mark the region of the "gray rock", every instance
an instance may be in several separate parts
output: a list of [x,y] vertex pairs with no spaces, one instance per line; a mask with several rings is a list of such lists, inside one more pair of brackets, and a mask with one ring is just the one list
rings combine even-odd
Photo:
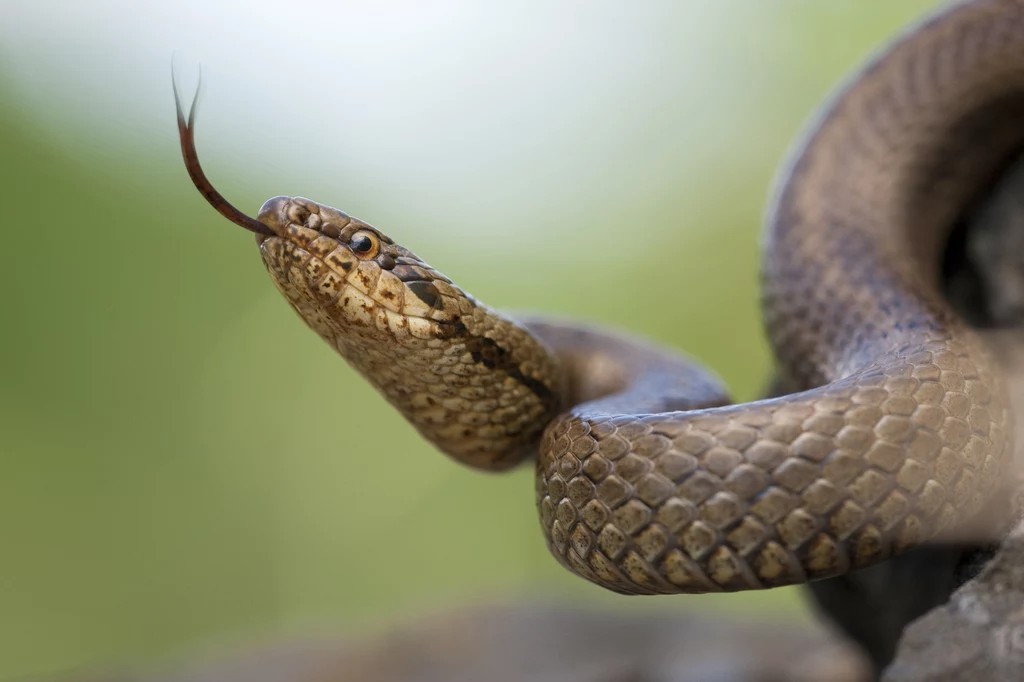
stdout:
[[855,647],[821,628],[804,625],[727,620],[703,613],[673,614],[590,609],[541,601],[530,604],[500,604],[457,610],[416,619],[382,635],[358,639],[310,639],[266,645],[219,659],[163,671],[105,677],[68,676],[61,682],[482,682],[811,682],[869,682],[872,668]]
[[1018,682],[1024,678],[1024,524],[1020,524],[1005,542],[993,560],[984,568],[979,576],[955,592],[949,601],[909,626],[899,644],[895,660],[886,670],[882,678],[883,682],[1003,682]]

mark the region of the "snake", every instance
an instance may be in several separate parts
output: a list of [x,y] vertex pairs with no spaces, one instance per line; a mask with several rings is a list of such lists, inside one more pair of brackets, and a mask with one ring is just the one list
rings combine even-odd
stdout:
[[733,403],[717,375],[680,353],[632,334],[567,318],[507,314],[492,309],[377,228],[336,208],[301,197],[273,196],[251,217],[232,206],[212,187],[199,164],[194,138],[195,100],[186,119],[174,88],[182,156],[193,183],[221,215],[253,233],[269,278],[298,316],[367,380],[434,447],[462,464],[484,471],[504,471],[531,460],[535,468],[535,500],[547,547],[562,566],[605,589],[626,594],[698,593],[763,589],[832,577],[886,560],[922,544],[953,536],[976,518],[1005,482],[1014,440],[1012,410],[998,360],[976,331],[952,309],[942,291],[942,259],[952,231],[1024,148],[1024,1],[975,0],[942,7],[899,34],[847,79],[808,122],[776,178],[763,228],[761,278],[763,322],[785,393],[748,403]]

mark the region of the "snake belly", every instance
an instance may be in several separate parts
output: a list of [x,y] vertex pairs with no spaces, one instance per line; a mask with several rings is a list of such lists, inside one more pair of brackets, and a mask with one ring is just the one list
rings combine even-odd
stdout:
[[731,406],[716,378],[677,355],[623,335],[566,321],[508,317],[492,310],[377,229],[332,207],[298,197],[274,197],[253,220],[233,208],[208,184],[195,156],[191,121],[178,112],[183,155],[196,186],[224,216],[254,232],[271,279],[300,317],[378,389],[427,440],[462,463],[496,471],[535,457],[537,502],[547,545],[560,563],[589,580],[619,593],[693,593],[766,588],[829,577],[880,561],[925,541],[948,538],[978,513],[1003,480],[1011,447],[1011,413],[998,366],[977,335],[951,310],[940,290],[940,258],[950,230],[1024,147],[1024,0],[978,0],[949,6],[905,33],[850,80],[816,118],[782,174],[767,218],[763,252],[763,307],[767,332],[791,395]]

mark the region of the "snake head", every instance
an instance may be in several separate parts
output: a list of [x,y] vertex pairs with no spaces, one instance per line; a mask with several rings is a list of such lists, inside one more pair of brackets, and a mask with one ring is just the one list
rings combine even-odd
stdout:
[[174,87],[182,155],[190,177],[205,199],[225,218],[255,234],[261,256],[273,282],[302,319],[386,397],[427,439],[446,453],[472,466],[489,470],[509,468],[536,451],[541,432],[558,408],[562,378],[555,356],[523,327],[487,308],[406,249],[370,225],[329,206],[298,197],[277,196],[267,201],[254,219],[233,206],[209,182],[200,166],[194,143],[194,103],[186,119]]
[[271,279],[302,319],[365,377],[431,442],[460,461],[484,469],[508,468],[535,451],[541,430],[556,409],[559,376],[552,356],[522,328],[479,303],[422,260],[373,227],[334,208],[299,197],[277,196],[265,202],[256,219],[273,234],[257,234],[256,240]]
[[358,335],[360,344],[380,340],[392,344],[413,339],[437,339],[453,335],[462,315],[474,309],[475,301],[439,273],[375,228],[334,208],[299,197],[275,197],[267,201],[254,219],[233,206],[212,186],[199,162],[194,136],[196,98],[185,116],[172,72],[172,82],[182,156],[194,185],[217,211],[232,222],[254,233],[265,263],[274,282],[303,319],[335,345],[350,335]]
[[338,334],[358,336],[363,344],[370,337],[386,336],[387,343],[441,338],[474,306],[471,298],[416,256],[373,227],[334,208],[299,197],[280,196],[267,200],[256,219],[272,231],[273,235],[256,235],[261,255],[274,283],[307,322],[314,319],[335,329],[330,340],[339,341]]
[[274,235],[257,234],[256,240],[272,281],[302,319],[386,396],[428,440],[460,461],[484,469],[507,469],[535,451],[541,430],[556,410],[559,377],[553,357],[523,329],[476,301],[423,261],[373,227],[334,208],[299,197],[276,197],[265,202],[257,217]]

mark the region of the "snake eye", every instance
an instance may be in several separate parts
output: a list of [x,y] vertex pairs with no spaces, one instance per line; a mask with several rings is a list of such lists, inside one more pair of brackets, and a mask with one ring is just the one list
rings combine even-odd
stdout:
[[378,253],[380,246],[379,238],[371,232],[365,230],[361,230],[353,234],[350,243],[351,248],[356,255],[362,258],[374,258]]

